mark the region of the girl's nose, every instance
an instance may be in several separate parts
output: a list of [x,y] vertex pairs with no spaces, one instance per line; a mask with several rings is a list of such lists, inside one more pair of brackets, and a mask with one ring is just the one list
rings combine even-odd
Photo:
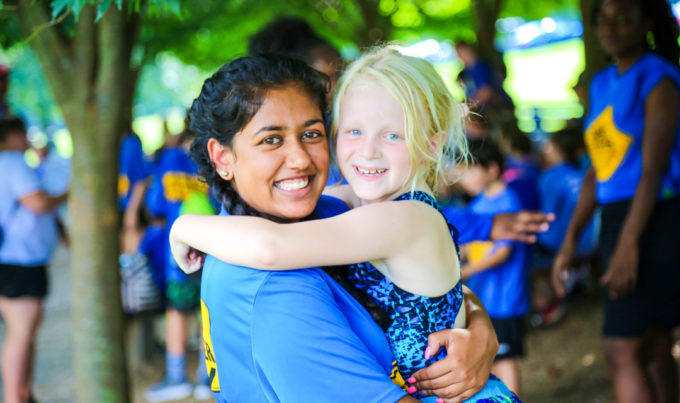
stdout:
[[372,159],[379,158],[381,153],[379,144],[377,144],[378,140],[374,136],[362,136],[360,147],[360,156],[367,159]]

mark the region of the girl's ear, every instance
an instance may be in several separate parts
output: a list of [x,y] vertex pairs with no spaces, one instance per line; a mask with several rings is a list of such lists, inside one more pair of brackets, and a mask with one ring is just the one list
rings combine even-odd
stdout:
[[213,138],[211,138],[206,145],[210,159],[214,166],[218,175],[227,181],[232,180],[234,176],[233,167],[234,169],[235,156],[231,148],[223,145]]
[[446,144],[447,137],[447,133],[444,131],[440,131],[437,136],[433,136],[429,141],[428,146],[428,150],[431,156],[436,156],[438,151],[443,144]]

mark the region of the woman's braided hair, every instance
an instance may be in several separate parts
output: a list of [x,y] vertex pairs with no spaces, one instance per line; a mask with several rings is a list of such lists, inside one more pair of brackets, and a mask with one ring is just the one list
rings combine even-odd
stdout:
[[188,115],[188,127],[195,137],[190,150],[190,156],[197,165],[199,175],[213,190],[227,212],[232,215],[262,216],[261,214],[246,203],[233,188],[230,182],[225,180],[218,175],[208,153],[207,146],[208,141],[213,138],[225,146],[231,146],[233,138],[249,122],[259,109],[268,91],[290,85],[296,85],[306,92],[323,113],[326,109],[325,96],[329,87],[328,78],[307,65],[303,61],[280,55],[265,54],[254,56],[242,57],[226,64],[204,82],[200,95],[193,102]]

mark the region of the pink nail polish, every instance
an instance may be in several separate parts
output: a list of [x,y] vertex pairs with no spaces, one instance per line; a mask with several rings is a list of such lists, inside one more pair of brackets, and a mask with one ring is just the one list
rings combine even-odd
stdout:
[[416,392],[417,390],[415,386],[411,386],[407,388],[407,392],[410,394],[412,394]]
[[445,402],[442,400],[444,399],[438,398],[434,401],[436,401],[436,403],[441,403]]
[[408,378],[407,381],[409,383],[415,383],[416,381],[415,377],[411,376],[413,377]]
[[425,359],[429,359],[431,355],[431,351],[429,347],[427,347],[425,351],[424,359],[425,357]]

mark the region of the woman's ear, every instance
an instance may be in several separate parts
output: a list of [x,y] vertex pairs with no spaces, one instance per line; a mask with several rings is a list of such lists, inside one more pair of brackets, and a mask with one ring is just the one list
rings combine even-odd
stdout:
[[206,147],[211,161],[215,167],[216,171],[220,177],[227,181],[232,180],[234,176],[233,168],[235,160],[234,154],[231,148],[223,145],[213,138],[208,140]]

